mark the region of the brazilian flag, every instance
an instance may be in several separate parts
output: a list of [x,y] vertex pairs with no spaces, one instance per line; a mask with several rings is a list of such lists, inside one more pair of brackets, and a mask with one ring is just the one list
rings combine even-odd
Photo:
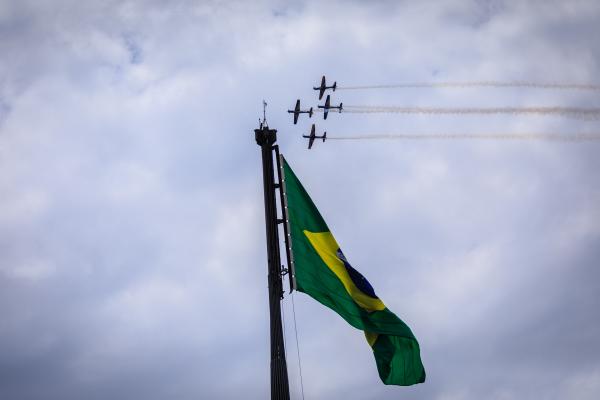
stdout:
[[366,339],[373,351],[380,378],[385,384],[405,386],[425,382],[425,372],[420,357],[420,347],[409,327],[385,306],[365,277],[351,266],[313,202],[284,158],[281,155],[285,198],[288,209],[289,229],[293,262],[294,288],[305,293],[337,313],[351,325],[365,333]]

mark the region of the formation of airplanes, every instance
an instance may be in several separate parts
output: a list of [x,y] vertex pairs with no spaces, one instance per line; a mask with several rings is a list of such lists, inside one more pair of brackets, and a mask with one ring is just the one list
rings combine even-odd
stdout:
[[[316,106],[320,109],[323,109],[324,120],[326,120],[329,112],[332,109],[336,109],[340,114],[343,110],[343,104],[340,102],[339,106],[331,105],[330,95],[328,93],[324,104]],[[294,110],[288,110],[288,113],[293,114],[293,123],[296,125],[300,114],[307,113],[310,119],[313,114],[313,108],[311,107],[307,110],[302,110],[300,104],[300,99],[297,99]],[[321,100],[326,90],[331,89],[334,93],[337,87],[337,82],[334,81],[333,85],[327,87],[326,77],[322,75],[321,84],[317,87],[313,87],[313,90],[319,91],[319,100]],[[309,138],[308,149],[311,149],[315,139],[322,139],[324,143],[326,139],[326,131],[320,136],[316,135],[315,130],[315,124],[312,124],[310,135],[303,135],[303,138]]]

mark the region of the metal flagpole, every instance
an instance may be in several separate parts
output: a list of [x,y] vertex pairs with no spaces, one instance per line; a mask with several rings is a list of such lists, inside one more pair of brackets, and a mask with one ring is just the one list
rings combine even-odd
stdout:
[[276,130],[268,127],[264,119],[259,129],[255,129],[255,136],[256,142],[261,148],[262,157],[266,231],[268,262],[268,280],[270,317],[271,377],[271,400],[289,400],[290,396],[281,317],[281,301],[283,297],[282,270],[280,255],[276,197],[275,190],[280,187],[275,182],[273,155],[276,148]]

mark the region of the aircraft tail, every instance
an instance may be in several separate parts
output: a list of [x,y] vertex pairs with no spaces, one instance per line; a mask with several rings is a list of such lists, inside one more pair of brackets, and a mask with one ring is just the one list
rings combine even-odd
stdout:
[[309,118],[311,118],[313,114],[313,107],[311,107],[309,111]]
[[326,141],[327,133],[327,132],[324,132],[323,136],[324,137],[322,138],[324,143]]
[[337,82],[334,82],[333,86],[332,87],[333,91],[335,92],[335,91],[337,87]]
[[341,113],[343,109],[343,104],[344,103],[340,102],[339,111],[339,113]]

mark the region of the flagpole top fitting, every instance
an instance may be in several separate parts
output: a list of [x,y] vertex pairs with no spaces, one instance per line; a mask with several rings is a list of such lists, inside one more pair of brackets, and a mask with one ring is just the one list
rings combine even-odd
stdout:
[[263,100],[263,120],[259,119],[259,129],[255,129],[255,139],[258,145],[262,146],[265,145],[271,145],[275,143],[277,139],[276,134],[277,130],[273,129],[269,129],[266,118],[266,110],[267,104],[265,100]]
[[259,117],[259,122],[261,130],[264,127],[268,127],[268,124],[266,118],[266,112],[267,102],[263,99],[262,104],[263,102],[263,116],[262,121]]

